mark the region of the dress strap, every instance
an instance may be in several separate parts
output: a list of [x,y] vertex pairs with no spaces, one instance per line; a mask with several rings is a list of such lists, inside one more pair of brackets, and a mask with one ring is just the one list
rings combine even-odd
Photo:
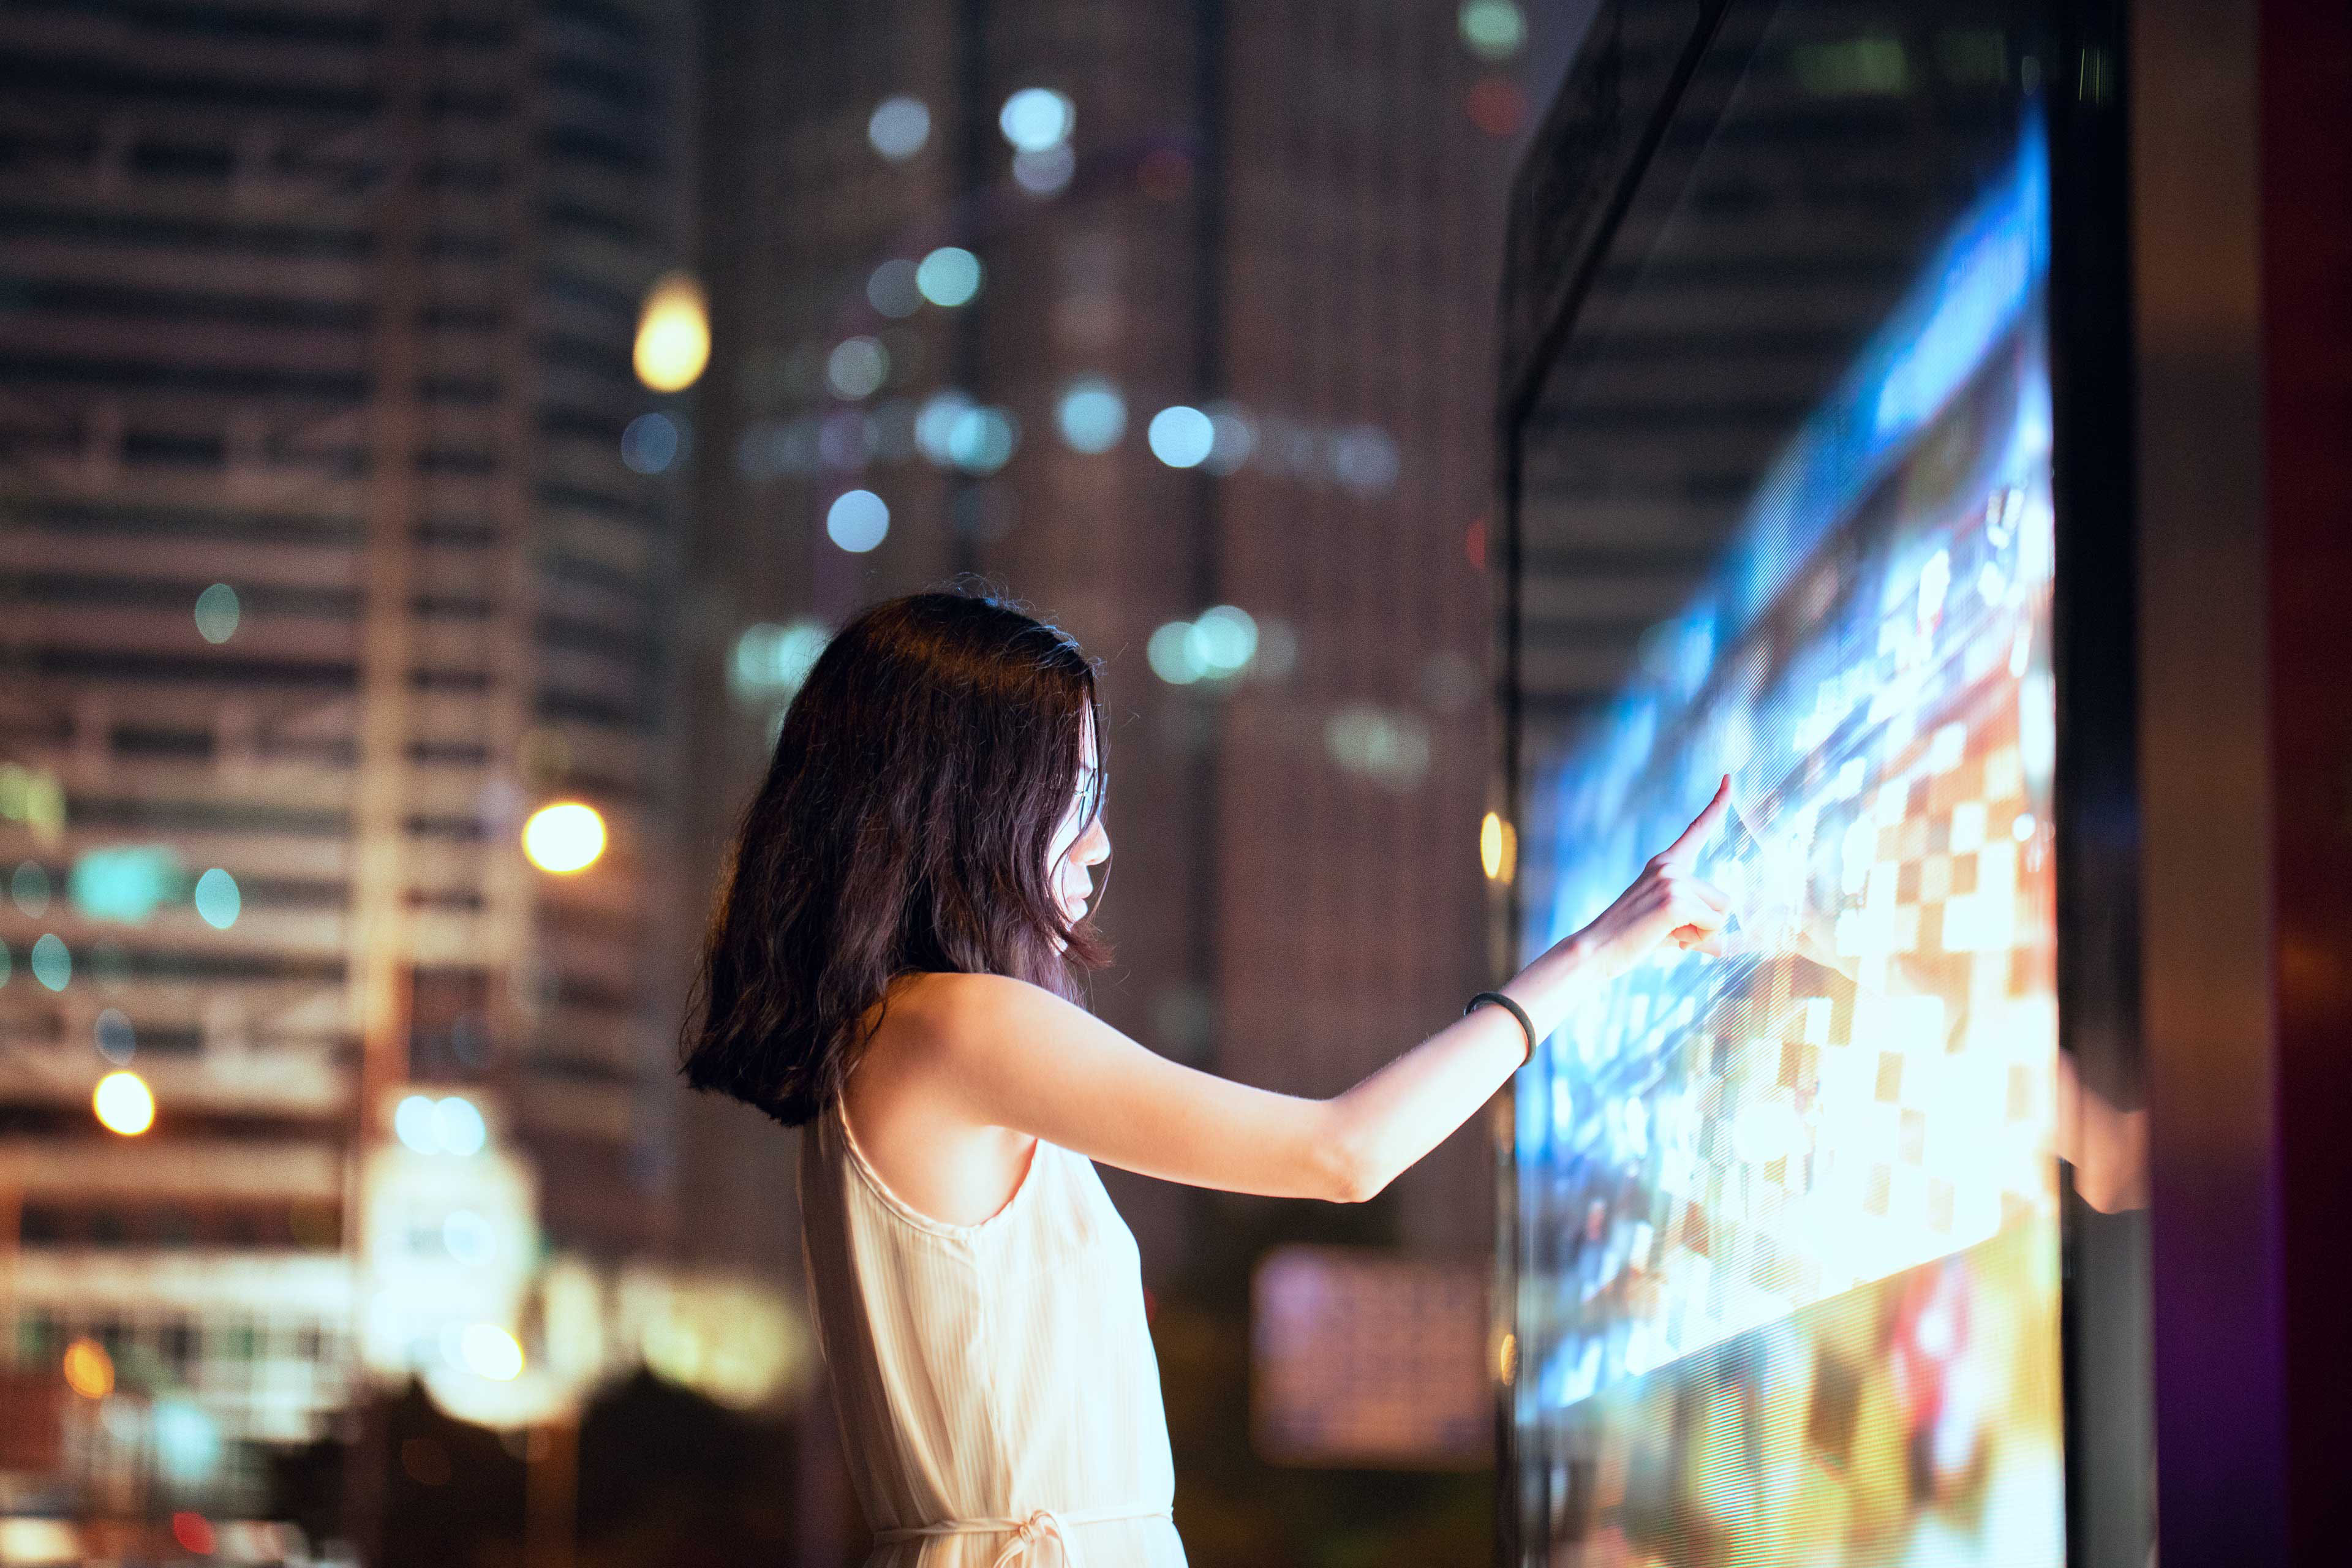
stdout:
[[1012,1537],[995,1559],[992,1568],[1007,1568],[1031,1560],[1034,1551],[1050,1539],[1057,1548],[1064,1568],[1083,1568],[1083,1561],[1068,1527],[1119,1520],[1170,1517],[1172,1511],[1167,1504],[1155,1507],[1123,1507],[1080,1510],[1034,1510],[1025,1519],[977,1519],[942,1521],[933,1524],[879,1531],[873,1538],[878,1543],[966,1533],[1011,1533]]

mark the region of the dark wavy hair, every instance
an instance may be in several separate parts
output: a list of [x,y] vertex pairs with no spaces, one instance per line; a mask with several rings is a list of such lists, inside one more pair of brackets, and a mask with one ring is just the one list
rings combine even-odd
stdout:
[[1055,900],[1046,859],[1084,761],[1085,728],[1092,721],[1098,753],[1084,810],[1089,825],[1101,807],[1103,730],[1095,668],[1070,636],[987,594],[929,592],[881,602],[859,615],[829,641],[788,709],[763,784],[746,811],[709,925],[681,1040],[680,1071],[694,1088],[733,1096],[794,1127],[826,1110],[874,1032],[866,1019],[895,978],[909,973],[993,973],[1027,980],[1076,1001],[1084,973],[1109,961],[1091,915],[1072,926]]

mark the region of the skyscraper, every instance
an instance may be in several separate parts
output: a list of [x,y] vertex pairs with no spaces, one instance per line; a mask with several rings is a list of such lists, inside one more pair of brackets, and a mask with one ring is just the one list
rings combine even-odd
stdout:
[[[7,977],[0,1005],[0,1296],[28,1362],[90,1333],[123,1365],[154,1363],[227,1441],[314,1434],[351,1373],[357,1152],[388,1135],[386,1093],[405,1083],[478,1103],[535,1169],[548,1243],[608,1261],[673,1241],[671,1036],[685,947],[672,843],[680,787],[673,705],[674,503],[661,479],[677,432],[632,374],[631,347],[647,286],[678,261],[688,214],[692,42],[677,10],[644,0],[220,4],[103,9],[9,7],[0,23],[0,589]],[[589,804],[610,827],[610,848],[576,877],[533,870],[516,846],[525,814],[554,799]],[[93,1085],[122,1069],[152,1091],[153,1130],[124,1138],[92,1121]]]

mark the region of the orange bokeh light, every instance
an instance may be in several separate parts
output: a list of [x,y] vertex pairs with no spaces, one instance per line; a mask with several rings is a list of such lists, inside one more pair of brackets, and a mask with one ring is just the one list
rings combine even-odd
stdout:
[[64,1354],[62,1368],[67,1384],[77,1394],[95,1401],[106,1397],[114,1388],[115,1375],[110,1355],[96,1341],[84,1337],[72,1342]]

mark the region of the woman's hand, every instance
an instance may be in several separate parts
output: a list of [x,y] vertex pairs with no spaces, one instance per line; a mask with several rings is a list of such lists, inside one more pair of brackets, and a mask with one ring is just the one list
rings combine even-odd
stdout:
[[1666,940],[1685,949],[1717,953],[1717,934],[1729,919],[1729,902],[1725,893],[1692,874],[1697,857],[1729,807],[1727,774],[1706,806],[1674,843],[1651,859],[1636,880],[1593,921],[1568,940],[1604,976],[1620,975]]

